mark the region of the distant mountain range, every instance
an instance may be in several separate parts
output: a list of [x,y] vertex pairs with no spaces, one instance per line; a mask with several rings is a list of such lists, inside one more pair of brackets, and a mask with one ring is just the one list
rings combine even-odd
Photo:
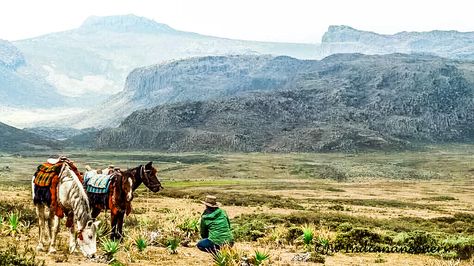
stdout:
[[358,30],[350,27],[342,25],[343,26],[330,26],[327,32],[322,36],[321,44],[318,49],[318,57],[322,58],[329,55],[339,53],[387,54],[394,53],[405,53],[409,54],[414,53],[430,54],[453,59],[474,60],[474,32],[443,31],[437,30],[426,32],[402,32],[392,35],[385,35],[372,32]]
[[46,82],[46,80],[29,65],[21,51],[11,43],[4,40],[0,40],[0,106],[13,106],[23,108],[51,106],[64,106],[64,100],[60,95],[56,93],[54,88]]
[[7,125],[0,122],[0,151],[23,151],[42,150],[46,150],[55,149],[60,147],[59,143],[53,140],[28,132]]
[[310,61],[303,61],[288,57],[257,56],[245,55],[235,55],[233,56],[215,56],[191,58],[142,68],[135,69],[127,78],[125,89],[110,99],[107,103],[100,107],[75,117],[71,121],[74,127],[82,128],[88,126],[99,128],[118,126],[123,119],[134,111],[163,104],[181,102],[224,98],[239,95],[251,91],[260,91],[275,90],[290,86],[295,75],[301,71],[308,71],[307,67],[311,67]]
[[[95,139],[96,147],[111,149],[154,149],[166,151],[188,151],[203,150],[226,151],[309,151],[352,150],[367,148],[405,148],[412,143],[463,141],[474,141],[474,63],[457,61],[431,56],[395,54],[370,56],[358,54],[342,54],[328,57],[321,61],[302,60],[286,57],[248,56],[213,57],[196,58],[135,71],[129,76],[128,83],[131,99],[142,100],[157,94],[160,99],[179,103],[160,105],[154,108],[135,112],[124,120],[118,128],[102,130]],[[217,100],[205,100],[211,96]]]
[[316,45],[305,44],[271,43],[234,40],[201,35],[194,33],[179,31],[149,19],[132,15],[122,16],[90,17],[79,28],[71,30],[13,42],[31,63],[41,68],[47,80],[58,89],[60,93],[76,96],[82,96],[94,94],[96,99],[102,100],[107,96],[122,90],[127,76],[134,68],[160,63],[166,61],[197,56],[229,54],[265,54],[288,55],[300,58],[314,58]]
[[[180,31],[148,19],[132,15],[103,17],[90,17],[79,28],[18,41],[0,41],[0,120],[16,126],[35,127],[29,131],[47,136],[55,133],[55,139],[71,138],[73,145],[82,145],[93,139],[94,147],[149,147],[162,150],[193,150],[185,143],[200,144],[194,147],[211,148],[205,141],[223,141],[214,149],[247,151],[256,150],[314,150],[351,149],[365,146],[404,147],[411,142],[472,140],[472,96],[474,48],[474,33],[450,31],[408,32],[386,35],[357,30],[347,26],[330,26],[319,44],[300,44],[245,41],[221,38]],[[256,125],[265,125],[259,105],[267,106],[273,111],[286,113],[284,121],[267,114],[276,124],[252,133]],[[162,144],[146,145],[145,137],[165,136],[174,146]],[[191,127],[177,120],[179,111],[190,109]],[[94,130],[79,131],[67,128],[103,128],[120,126],[116,129],[108,129],[98,133]],[[226,121],[227,116],[235,120],[235,126],[215,123],[214,118]],[[140,125],[154,123],[152,129],[132,128],[135,118]],[[330,56],[339,53],[381,54],[385,56],[364,56],[359,54]],[[281,110],[280,102],[289,103],[290,111]],[[301,143],[289,137],[293,135],[302,141],[310,139],[312,143]],[[198,125],[199,121],[211,127],[205,128]],[[246,137],[236,142],[236,135]],[[320,141],[308,136],[321,136]],[[132,134],[129,140],[122,134]]]
[[[403,53],[422,53],[457,59],[473,59],[474,43],[474,33],[470,32],[465,33],[453,31],[403,32],[392,35],[385,35],[353,29],[347,26],[330,26],[319,44],[304,44],[245,41],[221,38],[180,31],[149,19],[132,15],[87,18],[79,28],[18,41],[0,43],[0,116],[8,117],[5,121],[21,124],[10,114],[13,107],[24,112],[30,110],[32,121],[26,124],[22,122],[21,126],[42,126],[44,122],[32,108],[50,107],[75,108],[74,115],[80,110],[87,110],[82,116],[69,119],[67,126],[87,127],[101,125],[101,127],[118,124],[115,116],[109,124],[104,116],[95,118],[94,110],[99,103],[106,101],[105,106],[129,101],[121,98],[130,96],[122,89],[128,86],[125,82],[127,75],[136,68],[194,57],[237,54],[252,55],[285,55],[301,59],[318,59],[336,53],[357,53],[372,54]],[[1,107],[9,106],[9,113],[3,112]],[[54,121],[50,125],[57,126],[65,126]],[[129,113],[124,112],[116,117],[123,117]],[[133,110],[141,107],[130,106]],[[163,103],[160,101],[152,106]],[[66,113],[60,110],[56,113]]]

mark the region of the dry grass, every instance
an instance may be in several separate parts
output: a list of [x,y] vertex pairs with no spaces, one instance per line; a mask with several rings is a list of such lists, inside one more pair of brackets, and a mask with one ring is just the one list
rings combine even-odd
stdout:
[[[177,234],[175,227],[187,217],[197,218],[203,209],[198,200],[207,194],[217,194],[237,227],[242,218],[263,213],[269,217],[279,217],[278,223],[290,217],[320,217],[303,222],[315,223],[316,235],[335,240],[336,229],[345,219],[359,222],[379,233],[420,228],[438,233],[464,234],[472,224],[474,200],[472,196],[474,169],[474,149],[470,146],[451,146],[447,147],[434,147],[428,151],[415,152],[352,154],[161,154],[150,152],[121,153],[78,151],[66,152],[83,170],[86,163],[96,167],[102,167],[112,163],[123,168],[131,167],[154,160],[159,169],[164,191],[156,195],[141,186],[133,203],[134,213],[126,219],[125,231],[128,236],[117,255],[118,260],[128,265],[211,265],[212,258],[193,247],[197,239],[192,239],[189,247],[179,247],[177,255],[171,255],[162,244],[149,245],[142,253],[133,244],[136,236],[158,232],[163,235]],[[0,213],[5,216],[5,209],[14,206],[26,215],[30,215],[34,208],[30,200],[30,179],[37,165],[45,160],[48,154],[26,154],[22,155],[0,155]],[[380,258],[374,253],[347,254],[337,253],[326,258],[326,265],[471,265],[473,260],[453,261],[438,259],[432,256],[403,254],[382,254]],[[271,248],[271,265],[312,265],[308,263],[299,264],[290,260],[299,251],[299,247],[288,243],[278,243],[277,238],[283,238],[287,228],[282,224],[273,229],[269,222],[265,238],[250,242],[238,242],[237,247],[244,251]],[[59,240],[60,252],[52,257],[41,252],[38,257],[50,264],[61,261],[79,265],[101,265],[86,260],[77,254],[67,254],[67,233],[63,228]],[[2,236],[0,250],[12,245],[32,247],[36,246],[37,227],[34,223],[29,230],[15,237]],[[331,178],[334,173],[340,177]],[[109,219],[101,214],[101,219]]]

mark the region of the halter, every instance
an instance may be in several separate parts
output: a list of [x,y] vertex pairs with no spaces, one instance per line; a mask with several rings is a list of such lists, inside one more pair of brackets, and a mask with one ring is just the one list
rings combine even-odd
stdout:
[[76,232],[77,236],[78,239],[82,241],[84,240],[82,239],[84,239],[82,234],[84,230],[84,228],[81,229]]

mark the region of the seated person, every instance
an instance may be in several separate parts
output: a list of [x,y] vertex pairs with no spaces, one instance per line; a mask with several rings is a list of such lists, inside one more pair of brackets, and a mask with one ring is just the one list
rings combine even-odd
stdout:
[[198,242],[197,246],[201,251],[208,252],[215,252],[220,249],[221,246],[225,244],[233,245],[233,237],[230,226],[230,222],[228,217],[225,211],[219,208],[217,201],[215,196],[207,195],[205,201],[201,201],[206,207],[206,208],[201,217],[200,228],[200,234],[203,239]]

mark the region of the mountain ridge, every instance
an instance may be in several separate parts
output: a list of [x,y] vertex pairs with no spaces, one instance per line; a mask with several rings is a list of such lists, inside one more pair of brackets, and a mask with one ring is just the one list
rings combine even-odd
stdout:
[[[153,149],[164,151],[242,151],[246,152],[261,151],[283,152],[302,151],[306,152],[323,151],[346,151],[370,148],[405,149],[415,142],[431,143],[474,140],[474,84],[471,79],[474,74],[474,63],[451,60],[434,56],[397,54],[383,55],[340,54],[331,56],[320,61],[304,61],[283,57],[266,57],[267,66],[284,66],[284,60],[301,61],[301,71],[296,70],[287,84],[265,91],[245,93],[231,97],[197,101],[177,102],[135,112],[126,118],[118,128],[102,130],[95,139],[96,148]],[[271,67],[263,68],[262,76],[272,77],[273,73]],[[203,83],[210,81],[216,74],[209,74]],[[219,60],[211,60],[219,70]],[[224,71],[224,77],[233,75]],[[267,64],[277,59],[275,64]]]

